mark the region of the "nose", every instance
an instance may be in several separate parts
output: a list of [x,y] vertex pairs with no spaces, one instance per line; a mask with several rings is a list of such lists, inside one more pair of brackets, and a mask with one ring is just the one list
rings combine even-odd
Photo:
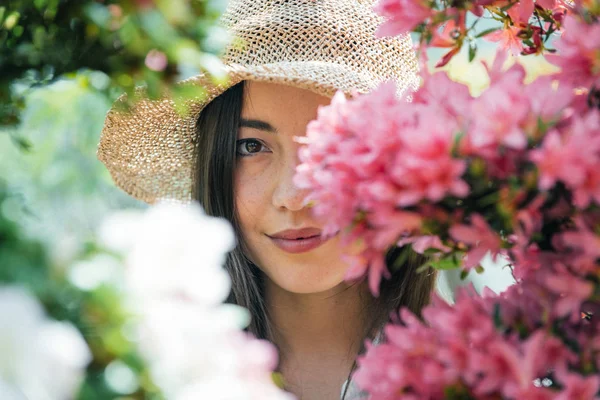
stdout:
[[273,193],[273,205],[279,209],[286,209],[290,211],[299,211],[306,207],[303,203],[305,198],[309,192],[307,189],[299,189],[293,182],[293,178],[296,168],[299,163],[296,152],[293,159],[286,160],[286,165],[282,166],[278,175],[278,180],[277,185]]

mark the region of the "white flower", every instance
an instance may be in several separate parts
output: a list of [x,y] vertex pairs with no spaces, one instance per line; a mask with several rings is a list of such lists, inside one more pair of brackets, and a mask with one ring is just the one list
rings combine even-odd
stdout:
[[140,227],[140,221],[144,215],[144,210],[122,210],[105,217],[100,227],[98,234],[98,243],[104,246],[108,249],[120,253],[124,253],[130,250],[133,246],[137,237],[137,232]]
[[[139,214],[129,213],[113,217],[105,226],[101,234],[103,242],[113,249],[126,251],[125,287],[128,292],[128,308],[137,314],[137,328],[133,333],[139,349],[149,364],[152,378],[169,399],[180,400],[204,398],[228,400],[233,399],[289,400],[293,397],[277,388],[271,380],[271,372],[276,365],[277,353],[270,343],[254,339],[241,331],[249,322],[249,312],[241,307],[223,303],[232,288],[230,278],[223,266],[227,254],[235,245],[233,230],[227,221],[207,216],[196,202],[189,205],[163,202]],[[86,286],[87,280],[75,279]]]
[[237,367],[235,354],[229,339],[232,333],[237,333],[242,327],[247,325],[249,317],[246,309],[233,305],[222,305],[218,308],[210,309],[187,301],[175,299],[171,300],[162,299],[145,305],[137,333],[139,348],[149,362],[154,380],[169,394],[175,393],[184,386],[200,378],[207,380],[223,375],[234,376],[233,369]]
[[82,290],[87,291],[93,290],[103,284],[116,286],[120,286],[123,280],[121,279],[122,270],[122,266],[118,259],[108,254],[99,254],[90,259],[78,261],[72,264],[67,271],[68,278],[71,283]]
[[223,267],[226,255],[235,245],[233,230],[226,220],[207,216],[196,202],[189,205],[162,202],[143,213],[131,213],[117,214],[107,221],[100,233],[101,241],[113,249],[128,250],[126,278],[131,290],[136,296],[153,298],[178,294],[205,304],[218,304],[226,298],[230,290],[230,279]]
[[277,353],[272,344],[266,341],[256,339],[240,330],[247,324],[247,310],[233,305],[223,305],[210,309],[199,307],[192,303],[180,300],[167,301],[163,300],[150,305],[140,326],[139,341],[142,352],[150,362],[153,380],[163,389],[168,399],[180,400],[206,398],[228,400],[254,399],[259,400],[288,400],[293,398],[275,386],[271,378],[271,373],[277,363]]
[[35,298],[22,288],[16,287],[0,286],[0,398],[4,400],[23,399],[56,400],[64,400],[73,398],[83,378],[87,364],[91,361],[91,354],[80,333],[70,324],[51,320],[46,317],[41,306]]

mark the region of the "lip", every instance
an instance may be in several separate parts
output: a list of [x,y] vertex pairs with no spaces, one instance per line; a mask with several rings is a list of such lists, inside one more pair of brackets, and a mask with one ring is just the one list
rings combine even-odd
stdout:
[[328,240],[323,237],[321,229],[315,228],[302,228],[304,229],[288,230],[282,231],[272,235],[267,235],[277,247],[289,253],[303,253],[314,249],[320,246]]

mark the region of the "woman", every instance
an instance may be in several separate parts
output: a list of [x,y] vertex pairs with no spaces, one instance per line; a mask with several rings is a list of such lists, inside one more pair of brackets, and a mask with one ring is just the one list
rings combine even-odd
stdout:
[[[287,390],[306,400],[357,398],[361,395],[348,379],[355,366],[355,358],[363,351],[365,339],[381,340],[383,326],[398,307],[406,306],[418,313],[428,301],[435,282],[435,274],[416,274],[420,260],[410,260],[396,271],[391,280],[383,280],[378,299],[370,295],[366,281],[344,282],[345,265],[341,250],[339,234],[325,241],[320,235],[324,222],[314,219],[303,200],[305,193],[294,186],[292,179],[298,161],[296,136],[304,135],[308,122],[316,118],[318,107],[327,105],[337,89],[349,95],[371,91],[383,80],[395,79],[400,88],[411,89],[417,85],[416,64],[409,37],[380,39],[374,36],[381,19],[371,11],[371,1],[327,0],[239,0],[230,2],[221,20],[223,24],[244,46],[231,45],[222,56],[230,81],[224,85],[215,85],[203,75],[188,80],[183,84],[200,84],[208,88],[208,96],[194,104],[185,116],[177,115],[170,100],[141,100],[129,114],[114,106],[107,116],[98,153],[119,186],[132,195],[150,203],[162,198],[199,201],[208,214],[229,219],[237,233],[238,245],[225,263],[234,284],[229,301],[249,309],[253,318],[248,331],[275,343],[280,353],[279,368]],[[387,259],[395,260],[399,249],[392,249]]]

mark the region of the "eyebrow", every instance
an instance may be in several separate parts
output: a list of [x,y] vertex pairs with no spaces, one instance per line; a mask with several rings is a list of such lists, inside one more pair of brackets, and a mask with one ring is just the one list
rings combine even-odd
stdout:
[[242,118],[240,122],[240,127],[245,127],[252,128],[265,131],[272,133],[278,133],[277,128],[276,130],[273,126],[266,122],[261,120],[249,119],[244,119]]

